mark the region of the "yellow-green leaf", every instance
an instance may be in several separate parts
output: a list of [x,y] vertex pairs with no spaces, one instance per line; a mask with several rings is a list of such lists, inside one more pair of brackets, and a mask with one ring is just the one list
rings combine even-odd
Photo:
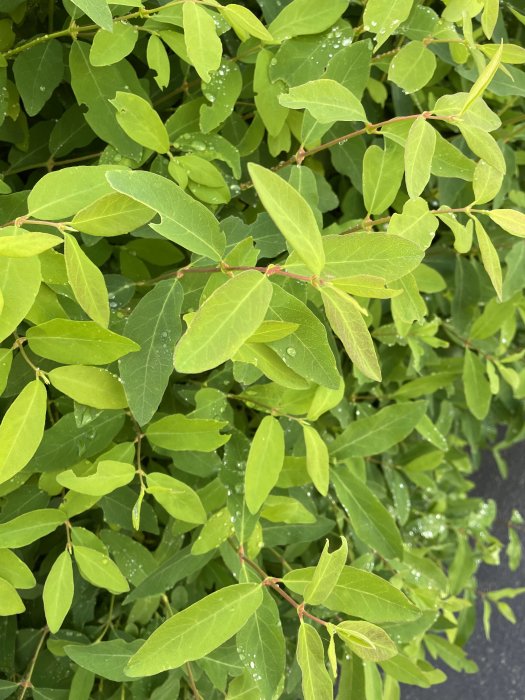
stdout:
[[2,228],[2,235],[0,238],[0,257],[22,258],[35,256],[62,243],[62,238],[51,234],[36,232],[30,232],[15,226],[7,226]]
[[170,140],[167,130],[158,114],[150,104],[143,98],[129,92],[123,92],[117,91],[115,98],[111,102],[117,111],[116,118],[118,123],[127,135],[142,146],[160,153],[167,153],[170,148]]
[[174,451],[191,451],[210,452],[225,444],[230,439],[230,435],[222,435],[219,431],[226,426],[228,422],[209,419],[194,418],[180,414],[166,416],[150,424],[146,431],[146,436],[152,444],[161,448]]
[[297,659],[302,675],[302,688],[304,700],[333,700],[333,685],[325,665],[323,644],[321,638],[315,629],[310,625],[301,620],[298,637],[297,654]]
[[414,200],[422,193],[427,184],[430,177],[431,171],[432,160],[434,153],[436,141],[436,134],[435,130],[426,119],[420,117],[414,121],[409,131],[405,147],[405,180],[409,197]]
[[361,103],[349,89],[334,80],[323,78],[290,88],[289,92],[278,97],[280,104],[291,109],[306,109],[315,120],[323,124],[328,124],[339,121],[359,121],[366,122],[367,118]]
[[84,233],[96,236],[107,237],[121,235],[134,230],[147,223],[155,216],[155,212],[150,208],[132,198],[116,192],[104,196],[85,207],[76,213],[71,224],[78,230]]
[[64,252],[68,281],[79,304],[89,317],[104,327],[108,326],[110,313],[108,295],[104,277],[97,266],[92,262],[81,248],[75,238],[69,234],[65,234]]
[[217,70],[220,66],[222,55],[222,44],[217,34],[214,21],[210,13],[203,6],[193,2],[184,2],[183,7],[183,17],[184,37],[188,58],[201,78],[208,83],[210,79],[210,72]]
[[396,645],[383,629],[368,622],[360,621],[345,621],[336,625],[335,630],[344,643],[350,648],[353,653],[367,661],[382,661],[396,656],[398,652]]
[[277,419],[271,416],[265,416],[261,422],[252,440],[246,466],[245,477],[245,498],[248,509],[254,514],[258,512],[278,480],[283,465],[285,448],[284,433]]
[[0,577],[0,616],[9,616],[18,614],[25,611],[25,605],[14,587],[6,580]]
[[132,464],[111,460],[101,460],[97,465],[96,472],[85,476],[77,476],[73,470],[69,469],[59,473],[56,477],[58,483],[66,488],[79,493],[91,496],[103,496],[131,482],[135,476],[135,469]]
[[338,549],[331,553],[329,551],[329,543],[327,539],[324,548],[311,580],[306,587],[303,595],[305,603],[313,605],[321,605],[329,596],[332,592],[346,563],[348,555],[348,544],[345,538],[341,536],[341,545]]
[[480,222],[476,217],[475,222],[475,230],[483,265],[490,279],[499,299],[502,300],[502,274],[501,265],[497,251],[489,236]]
[[37,509],[23,514],[1,524],[0,525],[0,540],[2,547],[16,549],[28,545],[53,531],[66,520],[66,515],[57,509],[48,508],[50,509]]
[[74,556],[80,572],[83,578],[96,587],[103,588],[116,595],[129,591],[129,586],[127,581],[115,563],[105,554],[99,551],[83,546],[76,545],[74,548]]
[[114,374],[103,368],[81,365],[72,365],[55,368],[49,372],[49,378],[52,384],[60,391],[78,403],[100,409],[117,409],[127,407],[127,401],[122,384]]
[[327,446],[316,429],[309,425],[303,424],[303,432],[306,449],[306,464],[308,474],[317,490],[324,496],[328,494],[329,480],[329,456]]
[[66,549],[57,557],[50,570],[45,582],[43,592],[43,602],[46,621],[51,633],[56,633],[60,628],[71,606],[74,592],[73,570],[71,558],[71,554]]
[[159,472],[150,472],[147,476],[147,492],[152,494],[157,501],[162,505],[171,516],[185,522],[197,524],[202,524],[206,522],[206,512],[199,497],[195,491],[185,483],[170,476]]
[[508,209],[496,209],[487,212],[489,216],[496,224],[509,233],[518,237],[525,237],[525,214],[516,210]]

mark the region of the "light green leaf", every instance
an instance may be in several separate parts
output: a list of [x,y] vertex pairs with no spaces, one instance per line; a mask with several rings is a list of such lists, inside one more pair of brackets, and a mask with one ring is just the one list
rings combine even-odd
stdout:
[[181,333],[180,310],[183,296],[181,284],[176,280],[166,280],[159,283],[141,299],[128,318],[124,331],[125,335],[140,344],[140,351],[121,358],[119,364],[121,377],[129,406],[139,425],[145,425],[153,416],[159,405],[168,383],[169,378],[173,371],[173,351]]
[[[422,249],[425,250],[429,247],[433,239],[435,230],[437,229],[439,222],[435,215],[430,212],[427,202],[419,197],[413,200],[408,200],[403,207],[402,214],[395,213],[392,217],[389,223],[388,230],[388,234],[395,234],[414,243]],[[451,215],[448,216],[456,222]]]
[[501,188],[504,176],[504,174],[483,160],[481,160],[476,164],[473,181],[473,186],[476,204],[488,202],[495,198]]
[[509,233],[513,235],[521,238],[525,237],[525,214],[516,210],[508,209],[495,209],[488,212],[488,215],[496,224]]
[[358,537],[370,547],[388,559],[403,557],[403,545],[401,536],[393,518],[385,507],[373,492],[347,467],[340,465],[332,471],[332,477],[336,490],[337,496],[348,514],[352,525]]
[[261,585],[253,583],[242,583],[220,589],[181,611],[165,622],[151,635],[141,648],[131,659],[127,668],[127,674],[132,677],[150,676],[172,668],[177,668],[188,662],[205,656],[236,634],[261,605],[263,598]]
[[272,36],[279,41],[297,36],[315,34],[319,34],[332,26],[342,15],[348,6],[348,0],[332,0],[328,3],[320,3],[315,0],[294,0],[285,6],[269,26],[269,30]]
[[299,324],[297,323],[287,322],[275,320],[268,320],[263,322],[259,328],[255,332],[248,340],[249,343],[268,343],[274,341],[279,340],[288,336],[299,328]]
[[388,0],[369,0],[366,5],[363,17],[364,29],[372,32],[376,34],[376,43],[375,50],[379,49],[381,45],[387,41],[389,37],[397,31],[399,26],[409,15],[413,5],[413,0],[396,0],[396,2],[391,2]]
[[111,189],[105,177],[106,173],[117,166],[97,165],[99,166],[78,166],[54,171],[46,174],[35,184],[28,196],[28,211],[31,217],[54,220],[63,219],[74,214],[79,210],[94,202],[104,195],[110,193]]
[[216,549],[231,536],[234,534],[234,525],[232,522],[232,517],[228,508],[223,508],[213,514],[204,525],[200,532],[198,537],[193,544],[191,548],[191,555],[196,556],[207,553]]
[[436,140],[436,134],[435,130],[427,120],[421,117],[415,120],[409,131],[405,147],[405,180],[409,197],[414,200],[422,193],[428,182],[431,172],[431,166],[435,148]]
[[368,622],[358,621],[345,621],[336,625],[335,630],[339,636],[351,650],[353,653],[367,661],[382,661],[396,656],[398,652],[396,645],[384,630]]
[[13,71],[17,88],[24,105],[25,110],[29,116],[34,116],[39,113],[56,88],[61,83],[64,73],[64,68],[62,44],[54,39],[43,43],[37,44],[18,54],[13,64]]
[[[374,623],[393,622],[405,622],[417,619],[422,613],[412,604],[404,594],[387,581],[375,574],[349,566],[345,566],[333,590],[323,604],[328,609],[351,616],[362,618]],[[288,573],[284,576],[283,581],[290,590],[302,595],[306,587],[313,578],[315,566],[302,569],[297,569]]]
[[257,700],[273,700],[275,693],[275,689],[279,687],[285,670],[286,654],[285,642],[278,607],[268,591],[264,591],[262,603],[239,632],[236,637],[237,649],[255,683],[259,693]]
[[314,523],[316,519],[314,514],[296,499],[285,496],[268,496],[261,512],[261,517],[273,522],[298,523]]
[[219,68],[222,56],[222,44],[217,34],[214,21],[210,13],[202,6],[192,2],[184,2],[183,7],[183,16],[184,38],[187,53],[191,63],[204,82],[209,82],[211,72]]
[[25,605],[14,587],[9,582],[2,578],[0,578],[0,616],[8,616],[20,614],[25,611]]
[[400,188],[404,172],[404,163],[403,150],[399,145],[388,139],[385,143],[385,148],[383,149],[376,145],[369,146],[364,155],[362,176],[363,194],[365,205],[369,214],[380,214],[392,204]]
[[101,27],[110,32],[113,30],[113,22],[111,12],[108,6],[107,0],[71,0],[73,4],[89,17],[90,19]]
[[146,436],[152,444],[163,449],[174,451],[189,451],[210,452],[225,444],[230,439],[230,435],[223,435],[219,431],[226,426],[228,422],[208,419],[193,418],[180,414],[173,414],[160,419],[150,424],[146,431]]
[[162,505],[171,516],[188,523],[201,524],[205,523],[207,519],[205,510],[199,497],[196,492],[184,483],[166,474],[158,472],[150,472],[147,476],[147,492],[152,494],[157,501]]
[[501,265],[497,250],[478,218],[474,219],[476,235],[483,265],[501,302],[502,299],[502,274]]
[[503,175],[506,171],[506,165],[504,157],[494,137],[489,133],[483,129],[466,123],[461,123],[458,125],[464,138],[472,152],[485,161]]
[[265,416],[261,422],[252,440],[246,466],[245,477],[245,496],[246,504],[251,513],[257,513],[276,484],[283,465],[285,448],[283,431],[277,419],[271,416]]
[[108,174],[108,181],[114,189],[149,207],[160,214],[162,223],[150,225],[155,231],[166,238],[191,251],[217,261],[221,259],[225,246],[225,237],[212,213],[202,204],[196,201],[173,182],[157,174],[143,171],[130,171]]
[[52,532],[66,520],[66,516],[60,511],[56,509],[37,509],[18,516],[11,520],[0,524],[0,540],[2,547],[15,549],[26,546]]
[[417,401],[409,403],[400,403],[383,408],[372,415],[353,421],[330,445],[330,453],[338,459],[367,456],[384,452],[407,437],[419,422],[426,411],[426,401]]
[[256,271],[245,271],[230,279],[214,291],[203,303],[176,347],[174,357],[175,368],[181,373],[199,373],[215,367],[230,359],[241,346],[255,331],[263,321],[272,295],[272,285],[267,277]]
[[329,459],[328,448],[316,429],[309,425],[303,424],[303,432],[306,449],[306,465],[308,474],[317,490],[325,497],[328,493],[329,481]]
[[239,4],[231,3],[226,6],[218,8],[221,14],[228,22],[242,41],[246,40],[251,36],[267,43],[275,43],[271,34],[255,15],[247,8]]
[[113,460],[103,460],[97,463],[96,472],[85,476],[78,476],[70,469],[59,473],[56,478],[59,484],[73,491],[87,495],[94,496],[103,496],[131,482],[135,476],[135,469],[132,464],[122,462]]
[[436,684],[442,683],[448,678],[443,671],[427,666],[429,670],[425,671],[418,665],[406,656],[399,653],[396,657],[380,662],[382,669],[389,675],[403,683],[409,684],[424,688],[428,688]]
[[409,94],[417,91],[424,87],[433,77],[436,67],[436,58],[434,54],[422,41],[412,41],[403,46],[397,55],[395,55],[390,64],[388,72],[388,78],[402,89],[405,93]]
[[316,275],[320,274],[324,266],[325,260],[321,235],[312,209],[303,197],[299,194],[295,188],[278,175],[263,167],[254,163],[249,163],[248,169],[256,190],[264,207],[290,245],[308,268]]
[[74,589],[73,570],[71,558],[71,554],[65,549],[57,558],[54,562],[48,574],[45,582],[42,596],[46,621],[51,633],[55,634],[60,628],[71,606],[74,593]]
[[117,91],[115,98],[110,101],[117,110],[116,117],[118,123],[127,135],[142,146],[162,154],[168,153],[170,146],[170,140],[167,130],[159,116],[150,103],[141,97],[128,92]]
[[302,688],[304,700],[333,700],[333,685],[325,665],[324,650],[321,638],[315,629],[310,625],[301,620],[298,637],[297,656],[297,661],[302,673]]
[[120,571],[116,564],[105,554],[93,549],[83,546],[75,545],[73,551],[76,563],[83,578],[94,586],[99,588],[103,588],[116,595],[122,593],[129,591],[129,586],[127,581]]
[[350,90],[334,80],[328,79],[320,79],[311,81],[290,89],[287,94],[282,94],[279,98],[280,104],[291,109],[306,109],[315,120],[323,124],[328,124],[339,121],[359,121],[366,122],[367,118],[361,103]]
[[131,198],[119,193],[114,192],[104,196],[83,208],[73,217],[72,224],[79,231],[92,235],[106,237],[121,235],[134,230],[149,222],[156,215],[152,209]]
[[127,402],[123,387],[118,377],[106,369],[82,365],[57,367],[49,372],[49,380],[57,389],[78,403],[100,409],[118,409],[127,407]]
[[307,419],[311,421],[316,421],[324,413],[334,408],[340,403],[343,398],[345,389],[344,382],[341,376],[339,383],[339,385],[335,390],[327,387],[321,386],[317,388],[313,399],[308,410]]
[[2,227],[2,235],[0,238],[0,257],[4,257],[23,258],[35,256],[62,243],[62,239],[57,236],[45,233],[29,232],[15,226]]
[[163,42],[157,35],[151,34],[148,40],[147,49],[147,62],[150,69],[156,72],[154,79],[160,89],[166,88],[169,83],[171,68],[168,54]]
[[65,364],[108,364],[131,352],[139,351],[139,346],[131,340],[106,329],[91,321],[75,321],[67,319],[55,319],[32,327],[28,329],[26,334],[31,350],[41,356]]
[[31,570],[21,559],[8,549],[0,549],[0,576],[16,588],[23,589],[28,589],[33,588],[36,584],[35,578]]
[[485,375],[483,364],[477,354],[467,348],[465,350],[462,381],[468,408],[473,415],[479,420],[483,420],[489,412],[491,400],[491,392],[489,383]]
[[[3,340],[15,331],[32,307],[38,294],[41,282],[41,266],[38,257],[24,258],[8,258],[0,256],[0,289],[2,294],[3,308],[0,317],[0,340]],[[0,231],[0,241],[2,236]]]
[[362,315],[352,298],[336,288],[322,287],[321,292],[326,313],[331,326],[342,342],[348,355],[357,369],[367,377],[376,381],[381,381],[381,372],[372,339]]
[[337,288],[349,294],[354,296],[374,298],[391,298],[400,294],[401,291],[385,288],[385,278],[364,274],[366,275],[356,275],[332,280],[332,285]]
[[494,54],[469,91],[467,98],[460,113],[460,115],[464,114],[477,99],[482,96],[495,75],[500,65],[504,46],[502,42],[498,49]]
[[342,536],[340,548],[331,553],[329,551],[329,543],[327,539],[318,563],[315,569],[312,579],[308,584],[303,595],[305,604],[318,605],[322,605],[332,592],[346,563],[348,555],[348,544],[346,539]]
[[[40,380],[34,380],[25,386],[4,414],[0,427],[0,483],[4,483],[23,469],[34,455],[43,437],[46,417],[47,399],[46,389]],[[1,543],[4,548],[10,545]]]
[[[218,70],[211,76],[210,81],[202,86],[202,93],[212,105],[202,105],[200,109],[200,118],[199,122],[201,129],[204,133],[209,133],[216,129],[232,114],[243,87],[243,81],[241,72],[237,64],[228,60],[223,60]],[[220,174],[220,170],[216,176]]]
[[118,62],[132,52],[137,41],[139,33],[137,27],[129,22],[120,21],[111,24],[111,31],[104,29],[100,29],[94,36],[89,56],[90,63],[96,67],[111,65]]
[[64,237],[64,254],[68,280],[77,301],[89,317],[100,325],[107,328],[110,314],[108,294],[104,278],[98,267],[92,262],[81,248],[74,237],[66,233]]

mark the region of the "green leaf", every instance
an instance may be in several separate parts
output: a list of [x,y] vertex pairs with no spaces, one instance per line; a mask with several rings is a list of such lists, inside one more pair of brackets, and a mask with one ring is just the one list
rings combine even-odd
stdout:
[[45,581],[43,592],[43,602],[46,621],[51,633],[55,634],[60,628],[72,604],[74,591],[73,570],[71,558],[71,554],[66,549],[57,558],[54,562]]
[[323,643],[317,631],[310,625],[301,620],[298,637],[297,654],[297,661],[302,673],[302,688],[304,700],[333,700],[333,686],[325,664]]
[[335,630],[338,635],[350,649],[353,653],[367,661],[382,661],[396,656],[398,652],[397,648],[395,644],[384,630],[377,626],[367,622],[357,621],[347,621],[337,624]]
[[426,411],[427,404],[425,400],[408,403],[398,403],[381,409],[372,415],[353,421],[330,445],[330,453],[338,459],[346,459],[350,457],[364,457],[384,452],[405,439],[417,425]]
[[381,381],[381,372],[373,342],[361,312],[353,299],[343,292],[334,287],[322,287],[321,292],[326,313],[331,326],[342,342],[348,355],[357,369],[367,377],[376,381]]
[[110,193],[111,189],[104,175],[116,166],[98,165],[100,166],[78,166],[71,168],[66,168],[48,173],[41,178],[32,189],[28,197],[28,213],[33,217],[54,220],[63,219],[74,214],[79,210],[94,202],[104,195]]
[[28,48],[17,56],[13,64],[13,71],[17,88],[24,105],[25,110],[29,116],[34,116],[39,113],[54,91],[63,80],[64,70],[62,44],[54,39]]
[[330,471],[329,466],[329,459],[328,448],[316,429],[309,425],[303,424],[303,432],[306,449],[306,463],[307,471],[314,485],[321,495],[326,496],[328,492]]
[[117,376],[105,369],[89,366],[77,365],[59,367],[49,372],[49,379],[54,387],[78,403],[100,409],[118,409],[127,407],[127,401],[122,384]]
[[255,332],[248,340],[249,343],[268,343],[274,341],[279,340],[288,336],[299,328],[299,324],[297,323],[274,320],[268,320],[263,322],[259,328]]
[[371,31],[376,34],[376,42],[375,50],[379,49],[382,44],[386,42],[391,35],[397,32],[399,25],[406,20],[409,15],[413,5],[413,0],[396,0],[396,2],[391,2],[388,0],[369,0],[366,5],[363,20],[365,31]]
[[16,549],[27,545],[43,537],[53,531],[66,520],[66,516],[57,509],[37,509],[26,513],[6,522],[0,524],[0,539],[3,548],[12,548]]
[[0,549],[0,576],[16,588],[23,589],[32,589],[36,584],[36,580],[31,570],[21,559],[8,549]]
[[268,496],[266,500],[260,516],[272,522],[299,523],[314,523],[316,519],[313,513],[297,500],[286,496]]
[[121,235],[137,229],[147,223],[155,216],[155,212],[150,208],[131,198],[119,193],[112,193],[99,198],[76,213],[71,223],[79,231],[95,236],[107,237]]
[[500,302],[502,299],[502,274],[501,265],[497,250],[478,218],[474,219],[476,235],[483,265],[490,279]]
[[482,96],[494,77],[500,65],[503,51],[503,42],[501,44],[479,76],[469,91],[467,98],[459,115],[465,114],[471,106],[478,98]]
[[192,2],[184,2],[183,7],[183,17],[184,39],[189,60],[201,78],[208,83],[210,79],[210,73],[218,69],[220,65],[222,56],[222,44],[217,34],[214,20],[208,11],[202,6]]
[[362,175],[363,195],[365,206],[369,214],[380,214],[392,204],[400,188],[404,172],[404,166],[403,149],[397,144],[390,140],[386,140],[384,150],[376,145],[369,146],[365,153],[363,161],[363,171]]
[[131,340],[99,326],[95,323],[90,321],[74,321],[67,319],[55,319],[29,328],[26,334],[31,350],[41,356],[65,364],[108,364],[131,352],[139,351],[139,346]]
[[234,525],[232,522],[232,517],[228,508],[223,508],[212,515],[204,525],[200,532],[198,537],[193,544],[191,548],[191,554],[195,556],[205,554],[216,549],[231,536],[234,534]]
[[485,375],[484,367],[482,362],[476,353],[466,348],[464,358],[463,373],[462,377],[467,405],[471,413],[479,420],[483,420],[489,412],[492,396],[489,383]]
[[165,449],[175,451],[189,451],[210,452],[225,444],[231,436],[222,434],[218,432],[228,424],[223,421],[193,418],[180,414],[173,414],[160,419],[150,424],[146,431],[146,436],[153,445]]
[[142,640],[136,640],[132,642],[127,642],[122,639],[116,639],[106,642],[99,642],[89,645],[74,644],[65,646],[64,651],[78,666],[102,677],[118,683],[123,683],[130,680],[125,673],[125,667],[129,660],[142,644]]
[[[417,619],[422,613],[412,604],[404,594],[387,581],[375,574],[349,566],[345,566],[333,590],[323,604],[327,608],[350,616],[362,618],[373,623],[394,622],[405,622]],[[283,581],[290,590],[302,595],[306,587],[311,581],[315,571],[315,566],[302,569],[297,569],[288,573],[284,576]]]
[[225,246],[225,237],[212,213],[203,205],[196,201],[173,182],[154,173],[142,171],[108,172],[108,181],[114,189],[149,207],[160,214],[162,223],[150,225],[157,233],[187,249],[216,261],[221,259]]
[[147,492],[152,494],[157,501],[162,505],[171,516],[189,523],[202,524],[206,522],[206,512],[199,497],[196,492],[184,483],[168,475],[157,472],[150,472],[147,476]]
[[254,163],[249,163],[248,169],[256,190],[263,205],[287,241],[308,268],[316,275],[320,274],[324,266],[325,260],[321,235],[312,209],[295,188],[278,175],[263,167]]
[[430,125],[426,119],[420,117],[414,121],[409,131],[405,147],[405,178],[408,194],[411,199],[416,199],[423,191],[427,184],[430,177],[431,169],[431,165],[434,153],[436,141],[436,134],[435,129]]
[[262,603],[238,633],[236,638],[237,648],[240,656],[256,684],[260,700],[273,700],[275,693],[275,689],[279,687],[285,671],[286,654],[285,641],[278,608],[268,591],[264,591]]
[[229,279],[211,294],[200,307],[176,347],[174,357],[175,368],[182,373],[198,373],[214,368],[232,357],[241,346],[255,331],[263,321],[272,295],[272,285],[266,276],[256,271],[245,271]]
[[263,598],[261,585],[253,583],[242,583],[223,588],[209,595],[176,614],[160,626],[148,639],[141,648],[131,659],[127,667],[127,674],[132,677],[149,676],[170,669],[179,667],[188,662],[205,656],[225,642],[240,630],[262,603]]
[[508,209],[495,209],[487,212],[488,215],[496,224],[509,233],[513,235],[521,238],[525,237],[525,214],[516,210]]
[[332,477],[338,498],[348,514],[353,528],[360,539],[387,559],[398,558],[403,559],[403,545],[401,536],[393,518],[382,503],[368,487],[346,467],[340,465],[332,471]]
[[428,670],[424,670],[418,665],[406,656],[400,653],[396,657],[380,662],[382,669],[389,675],[403,683],[414,685],[419,687],[426,688],[436,684],[443,683],[448,677],[440,670],[427,666]]
[[25,611],[25,605],[14,587],[9,582],[2,578],[0,578],[0,616],[8,616],[20,614]]
[[255,15],[248,9],[241,5],[231,3],[226,6],[218,8],[220,13],[228,22],[242,41],[246,40],[251,36],[267,43],[275,43],[271,34]]
[[269,30],[272,36],[279,41],[297,36],[315,34],[319,34],[332,26],[342,15],[348,6],[348,0],[333,0],[329,3],[319,3],[314,0],[293,0],[288,5],[284,7],[270,25]]
[[62,239],[57,236],[45,233],[37,233],[26,231],[15,226],[2,227],[2,237],[0,237],[0,257],[6,257],[23,258],[35,256],[62,243]]
[[476,204],[488,202],[495,198],[500,190],[504,178],[504,174],[483,160],[481,160],[476,164],[473,181],[473,186]]
[[107,0],[71,0],[73,4],[77,7],[84,13],[94,22],[111,33],[113,29],[113,22],[111,12],[108,6]]
[[56,478],[58,483],[64,487],[80,493],[92,496],[103,496],[131,482],[135,476],[135,469],[132,464],[111,460],[103,460],[97,463],[96,472],[85,476],[78,476],[70,469],[59,473]]
[[73,550],[76,563],[83,578],[94,586],[106,589],[115,595],[126,592],[130,589],[127,581],[120,571],[116,564],[106,555],[89,547],[76,545]]
[[252,440],[246,465],[245,478],[245,496],[246,504],[251,513],[256,514],[264,503],[267,497],[277,482],[283,465],[285,448],[283,431],[277,419],[271,416],[265,416],[261,422]]
[[212,105],[202,105],[200,109],[200,127],[204,133],[209,133],[225,122],[232,113],[242,90],[242,74],[236,63],[224,59],[219,69],[211,76],[210,81],[202,86],[203,94]]
[[76,299],[81,307],[90,318],[102,326],[107,328],[110,314],[108,294],[104,278],[98,267],[85,254],[74,237],[66,233],[64,237],[64,254],[68,280]]
[[140,96],[131,93],[117,91],[115,98],[110,101],[117,111],[116,116],[117,122],[128,136],[141,145],[162,154],[168,153],[170,146],[170,140],[167,130],[158,114],[148,102]]
[[[4,340],[15,331],[30,310],[37,296],[41,282],[41,266],[38,257],[24,258],[4,258],[0,256],[0,288],[3,299],[3,307],[0,317],[0,340]],[[2,237],[0,233],[0,241]]]
[[148,38],[147,53],[147,62],[150,69],[156,72],[154,79],[160,89],[166,88],[169,83],[171,68],[168,54],[163,42],[157,35],[153,34]]
[[331,553],[329,551],[329,542],[327,540],[318,563],[315,569],[312,579],[308,584],[303,595],[305,604],[320,605],[329,597],[333,590],[346,563],[348,555],[348,544],[346,539],[342,536],[340,548]]
[[350,90],[334,80],[324,78],[311,81],[290,89],[288,93],[279,96],[280,105],[292,109],[306,109],[315,120],[323,124],[328,124],[339,121],[367,121],[366,115],[360,102]]
[[181,284],[176,280],[166,280],[159,283],[141,299],[128,318],[124,331],[125,335],[140,345],[140,351],[121,358],[119,362],[120,372],[129,407],[139,425],[145,425],[152,418],[160,403],[168,384],[169,378],[173,371],[173,354],[175,345],[181,334],[180,310],[183,296]]
[[100,29],[94,36],[89,56],[90,63],[96,67],[111,65],[118,62],[132,52],[137,41],[139,33],[136,26],[123,21],[111,24],[111,31],[104,29]]
[[426,85],[432,78],[436,69],[436,57],[423,41],[412,41],[403,46],[399,52],[391,61],[388,72],[388,78],[408,94],[418,91]]
[[10,479],[25,467],[34,455],[43,437],[46,417],[47,401],[46,389],[40,380],[34,380],[25,386],[4,414],[0,427],[0,484]]

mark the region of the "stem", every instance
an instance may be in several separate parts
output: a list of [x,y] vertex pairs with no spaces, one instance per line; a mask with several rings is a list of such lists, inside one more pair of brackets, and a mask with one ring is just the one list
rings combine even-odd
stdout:
[[291,605],[297,612],[300,617],[306,617],[323,626],[328,628],[328,623],[305,610],[304,603],[298,603],[285,591],[278,586],[278,579],[268,576],[264,570],[255,562],[246,556],[242,547],[238,548],[228,539],[229,544],[236,550],[241,560],[254,571],[263,579],[262,583],[273,590]]
[[31,680],[34,669],[45,640],[49,632],[48,626],[44,626],[40,639],[23,679],[20,683],[20,692],[17,700],[23,700],[28,689],[32,687]]
[[252,404],[260,407],[267,410],[270,414],[275,415],[295,421],[303,425],[303,419],[293,415],[281,412],[277,409],[252,398],[248,397],[245,397],[240,394],[227,394],[226,397],[232,400],[239,401],[245,404]]
[[188,677],[188,683],[193,695],[195,700],[202,700],[202,697],[199,692],[196,686],[190,662],[186,662],[185,667],[186,673]]
[[26,341],[26,337],[19,337],[15,330],[13,334],[16,340],[13,346],[14,349],[18,349],[26,363],[31,367],[35,373],[37,379],[41,379],[47,386],[50,382],[47,378],[47,373],[42,370],[34,364],[28,356],[23,347],[23,345]]
[[100,643],[109,629],[112,625],[112,619],[115,597],[115,596],[111,594],[110,605],[108,612],[107,620],[101,632],[94,642],[94,644]]

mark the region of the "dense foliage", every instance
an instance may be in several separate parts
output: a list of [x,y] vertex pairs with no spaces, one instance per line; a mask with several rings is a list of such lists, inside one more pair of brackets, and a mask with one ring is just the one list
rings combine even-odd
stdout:
[[[291,700],[399,700],[405,682],[425,688],[446,681],[443,667],[474,673],[476,666],[463,649],[477,621],[476,571],[481,562],[497,566],[506,547],[511,569],[520,563],[520,514],[513,513],[507,544],[490,535],[496,504],[469,496],[482,449],[490,447],[505,474],[504,448],[523,438],[525,195],[520,190],[523,136],[525,6],[494,0],[250,0],[241,4],[203,0],[3,0],[0,4],[0,133],[3,178],[0,182],[0,378],[3,416],[0,441],[0,698],[171,700],[175,698]],[[493,609],[514,621],[508,601],[522,590],[481,591],[486,633]]]

